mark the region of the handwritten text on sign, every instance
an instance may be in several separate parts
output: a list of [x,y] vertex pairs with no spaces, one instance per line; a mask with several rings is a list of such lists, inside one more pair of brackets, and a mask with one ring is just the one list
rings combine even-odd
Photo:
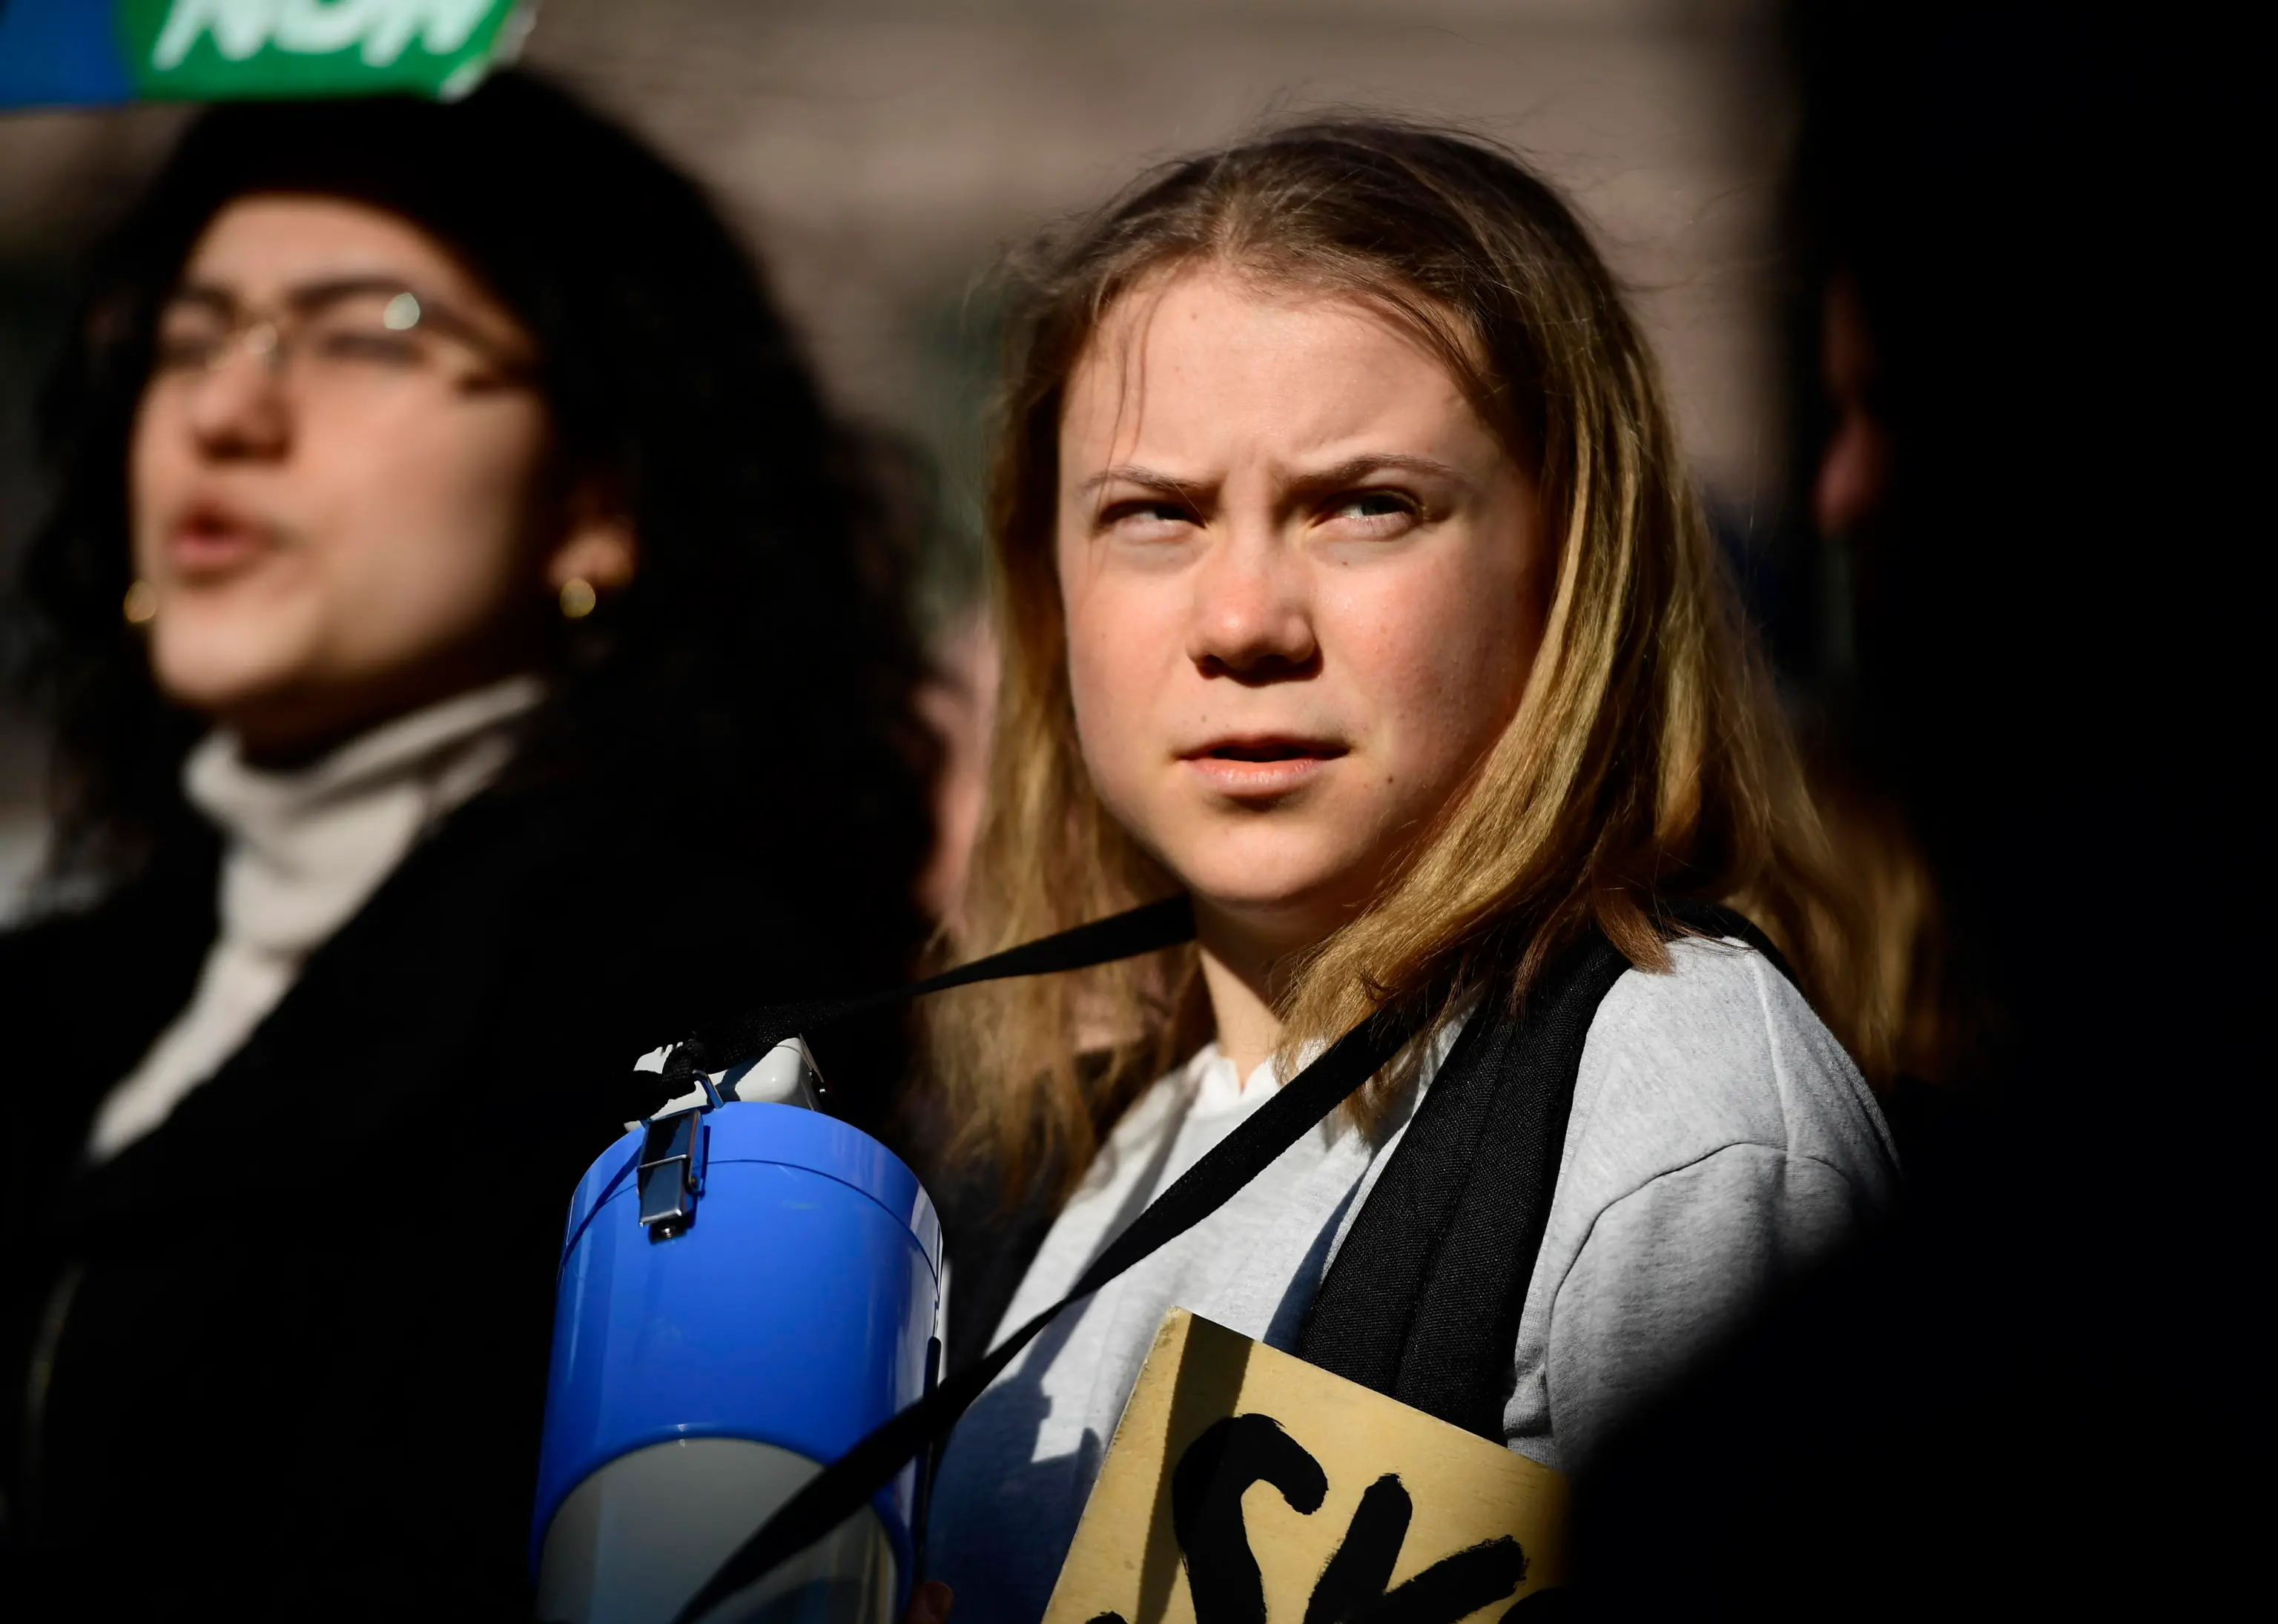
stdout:
[[1166,1317],[1122,1417],[1046,1614],[1045,1624],[1526,1624],[1555,1603],[1563,1574],[1567,1493],[1562,1476],[1492,1443],[1189,1314],[1175,1309]]

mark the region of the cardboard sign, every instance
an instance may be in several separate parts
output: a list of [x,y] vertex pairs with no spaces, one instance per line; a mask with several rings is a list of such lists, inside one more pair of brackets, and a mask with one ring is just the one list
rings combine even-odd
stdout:
[[1167,1314],[1120,1422],[1044,1618],[1048,1624],[1356,1624],[1378,1617],[1410,1624],[1525,1624],[1554,1610],[1563,1576],[1568,1494],[1564,1477],[1494,1443],[1176,1308]]

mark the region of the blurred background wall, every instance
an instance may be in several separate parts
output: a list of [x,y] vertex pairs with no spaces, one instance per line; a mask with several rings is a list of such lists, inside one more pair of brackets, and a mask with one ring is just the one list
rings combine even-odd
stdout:
[[[1517,146],[1579,202],[1634,295],[1663,360],[1691,456],[1727,538],[1750,571],[1781,531],[1787,471],[1776,226],[1790,136],[1771,4],[1757,0],[541,0],[522,61],[581,90],[641,130],[712,186],[759,247],[844,406],[917,442],[939,470],[939,524],[914,588],[936,637],[956,638],[978,585],[975,496],[994,334],[988,274],[1007,241],[1101,199],[1150,163],[1223,141],[1273,117],[1320,109],[1377,109],[1459,124]],[[9,567],[41,501],[30,459],[31,400],[65,309],[73,263],[168,146],[185,109],[0,114],[0,568]],[[41,771],[35,741],[19,719],[0,716],[0,918],[36,858]]]

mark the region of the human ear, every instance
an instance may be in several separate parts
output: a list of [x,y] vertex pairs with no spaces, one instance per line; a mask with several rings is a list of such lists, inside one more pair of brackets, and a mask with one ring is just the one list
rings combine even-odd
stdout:
[[547,558],[546,571],[547,585],[557,593],[572,579],[584,579],[600,594],[621,591],[632,581],[639,563],[638,538],[630,516],[596,487],[588,484],[573,492],[568,504],[562,536]]

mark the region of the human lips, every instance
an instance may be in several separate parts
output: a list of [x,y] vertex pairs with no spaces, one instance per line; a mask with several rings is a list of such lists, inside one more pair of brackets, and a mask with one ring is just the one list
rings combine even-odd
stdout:
[[236,505],[207,496],[189,502],[166,531],[164,548],[167,560],[176,576],[191,581],[230,573],[243,568],[270,551],[275,541],[274,528]]
[[1212,739],[1181,755],[1181,762],[1219,793],[1242,798],[1263,798],[1288,794],[1318,778],[1335,761],[1349,754],[1349,747],[1335,739],[1281,734],[1255,734]]

